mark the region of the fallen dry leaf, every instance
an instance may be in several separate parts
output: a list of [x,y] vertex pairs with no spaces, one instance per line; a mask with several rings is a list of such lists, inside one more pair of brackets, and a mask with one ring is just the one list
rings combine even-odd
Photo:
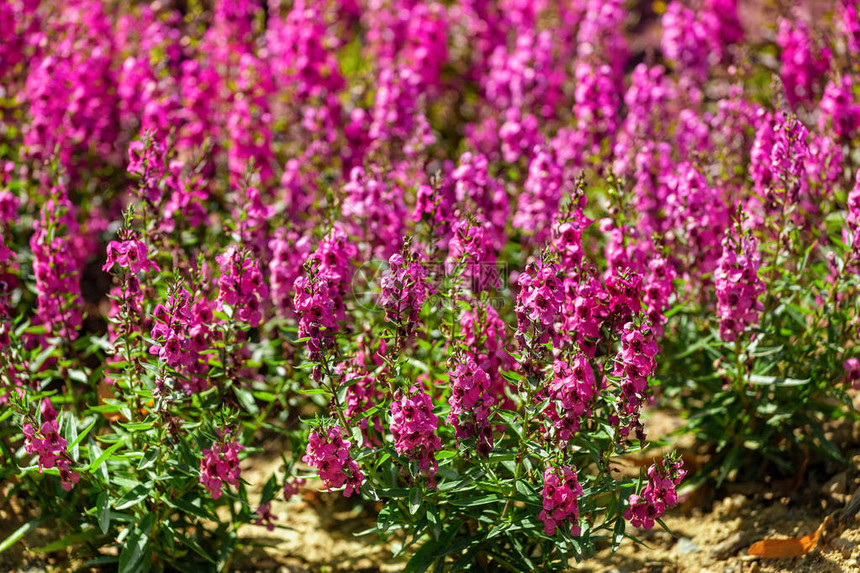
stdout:
[[817,546],[819,538],[830,523],[831,517],[827,516],[817,530],[812,534],[798,538],[778,539],[773,539],[758,541],[749,548],[748,554],[765,558],[782,558],[799,557],[813,550]]

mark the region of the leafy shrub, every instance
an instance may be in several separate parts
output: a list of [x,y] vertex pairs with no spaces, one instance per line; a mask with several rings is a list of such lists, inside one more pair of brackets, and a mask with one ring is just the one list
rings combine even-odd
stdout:
[[[781,17],[774,46],[746,42],[734,2],[713,0],[695,10],[673,0],[662,15],[661,65],[638,63],[624,32],[629,13],[620,0],[548,3],[274,2],[219,0],[213,6],[105,5],[99,0],[76,0],[60,5],[0,0],[0,23],[10,31],[0,58],[0,404],[0,475],[4,495],[32,508],[32,517],[0,545],[2,552],[43,524],[57,533],[44,552],[68,551],[76,566],[144,570],[228,569],[242,545],[242,525],[280,526],[272,502],[293,498],[305,480],[317,476],[325,489],[381,503],[376,530],[401,540],[409,571],[562,569],[655,524],[673,504],[687,472],[680,455],[647,453],[650,405],[674,408],[710,456],[697,480],[768,474],[814,449],[840,456],[824,434],[828,420],[853,415],[848,387],[859,387],[857,281],[860,210],[856,68],[860,37],[856,7],[841,1],[832,17],[813,22],[801,13]],[[242,472],[265,454],[278,454],[284,465],[260,483],[246,483]],[[755,51],[779,55],[779,81],[770,71]],[[632,458],[648,469],[621,471]]]

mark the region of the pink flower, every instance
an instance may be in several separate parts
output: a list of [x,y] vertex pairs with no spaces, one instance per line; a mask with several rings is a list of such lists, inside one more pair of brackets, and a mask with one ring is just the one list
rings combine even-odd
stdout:
[[294,478],[285,480],[283,488],[283,492],[284,500],[288,501],[294,496],[298,494],[302,486],[306,484],[307,480],[303,478]]
[[381,283],[380,305],[386,310],[386,319],[405,331],[407,335],[412,332],[418,320],[421,309],[429,291],[432,287],[428,284],[425,271],[415,256],[407,254],[408,260],[401,254],[393,254],[389,260],[389,269],[383,272]]
[[580,352],[573,357],[569,363],[559,359],[553,365],[553,378],[547,388],[547,395],[549,402],[545,412],[555,431],[555,436],[561,443],[563,447],[579,432],[582,419],[590,414],[592,400],[597,393],[598,388],[593,369],[586,355]]
[[734,229],[730,227],[723,242],[723,252],[714,275],[717,299],[717,310],[720,320],[720,335],[722,340],[727,342],[734,341],[747,327],[758,323],[758,313],[764,308],[758,299],[765,292],[766,288],[758,276],[760,257],[755,239],[751,236],[738,237]]
[[578,482],[576,468],[570,466],[548,467],[543,473],[544,483],[542,493],[543,507],[538,517],[544,524],[544,530],[547,535],[555,535],[558,526],[566,521],[570,521],[570,530],[572,535],[576,536],[580,534],[580,528],[578,523],[579,512],[578,499],[583,493],[583,488]]
[[121,241],[122,242],[112,241],[107,245],[107,260],[105,264],[102,268],[105,271],[110,271],[114,265],[124,268],[135,274],[141,271],[151,271],[158,272],[160,269],[156,264],[148,259],[148,250],[145,243],[132,239]]
[[564,178],[564,172],[552,149],[542,146],[538,146],[529,165],[528,174],[524,184],[523,192],[518,199],[517,209],[513,218],[513,226],[531,236],[530,240],[536,244],[544,242],[550,232],[550,224],[558,209],[563,193],[563,187],[566,182]]
[[271,511],[271,502],[267,502],[262,504],[256,509],[255,513],[257,517],[254,522],[255,525],[261,526],[265,526],[268,531],[274,531],[275,527],[274,521],[278,519]]
[[435,434],[438,424],[437,416],[433,412],[433,405],[429,395],[421,387],[416,385],[406,394],[399,390],[395,393],[391,408],[391,432],[394,439],[394,446],[397,453],[417,462],[419,471],[427,476],[430,488],[435,486],[434,477],[439,465],[435,458],[435,452],[441,448],[441,439]]
[[73,340],[78,337],[78,330],[83,321],[83,299],[81,294],[79,262],[73,256],[73,239],[70,235],[68,227],[59,225],[60,219],[55,212],[57,204],[50,200],[44,207],[44,221],[35,223],[36,231],[30,240],[33,257],[33,267],[37,297],[37,317],[55,334]]
[[673,281],[676,275],[675,267],[660,255],[656,255],[648,264],[648,272],[642,290],[642,299],[646,306],[646,315],[650,321],[655,334],[658,338],[662,336],[667,319],[663,313],[669,308],[669,299],[674,291]]
[[839,0],[837,14],[840,18],[841,30],[846,39],[846,43],[849,53],[855,57],[860,53],[860,9],[857,5],[855,0]]
[[448,244],[448,258],[446,264],[449,273],[458,267],[462,267],[463,277],[470,279],[469,286],[473,293],[499,286],[498,277],[496,273],[496,251],[493,245],[492,230],[490,225],[482,221],[466,218],[456,220],[453,224],[451,231],[452,235]]
[[451,393],[448,402],[451,407],[446,422],[454,426],[457,440],[477,438],[477,450],[479,454],[486,457],[493,446],[492,428],[489,419],[492,407],[495,403],[490,379],[486,372],[479,367],[472,357],[468,356],[460,359],[452,371],[448,371]]
[[555,337],[555,322],[564,299],[562,288],[562,281],[557,277],[558,269],[555,265],[539,261],[528,265],[518,278],[519,291],[515,307],[518,323],[517,337],[521,339],[529,329],[533,329],[537,340],[541,343],[548,341],[551,336]]
[[318,470],[320,478],[329,491],[344,487],[344,494],[347,498],[357,491],[365,479],[357,463],[352,458],[349,452],[351,445],[350,441],[344,439],[344,433],[340,426],[335,424],[325,432],[315,430],[311,432],[303,461]]
[[782,67],[781,72],[782,80],[786,90],[786,96],[790,104],[795,107],[799,104],[812,100],[814,93],[814,89],[819,79],[829,68],[831,53],[828,47],[819,47],[814,44],[808,24],[802,18],[784,18],[780,20],[776,42],[782,50],[781,55]]
[[25,440],[25,451],[29,454],[38,454],[38,462],[39,470],[57,468],[59,472],[63,489],[69,492],[80,479],[80,475],[71,469],[72,461],[67,451],[67,441],[59,435],[59,426],[58,413],[49,399],[45,397],[40,406],[42,424],[37,430],[36,423],[32,418],[25,418],[22,430]]
[[845,373],[844,378],[845,382],[851,385],[855,389],[860,389],[860,359],[853,357],[844,361],[843,366]]
[[624,518],[630,521],[632,526],[650,529],[654,526],[656,520],[662,517],[666,510],[677,504],[678,500],[676,488],[681,482],[686,474],[682,460],[676,460],[668,457],[657,464],[651,465],[647,472],[649,482],[640,494],[632,494],[628,500],[628,507],[624,514]]
[[268,288],[265,284],[262,275],[256,262],[250,252],[240,246],[232,245],[223,253],[216,258],[221,270],[221,276],[219,280],[219,293],[218,302],[221,309],[225,306],[232,306],[235,318],[254,327],[258,326],[262,317],[261,306],[268,296]]
[[214,442],[211,448],[203,450],[203,457],[200,463],[200,482],[209,492],[212,498],[218,500],[222,494],[222,488],[225,483],[237,487],[241,470],[239,466],[238,454],[246,448],[235,441],[224,440]]

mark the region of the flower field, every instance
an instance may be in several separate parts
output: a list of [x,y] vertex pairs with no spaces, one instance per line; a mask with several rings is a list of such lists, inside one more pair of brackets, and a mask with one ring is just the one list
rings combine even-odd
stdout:
[[121,572],[286,570],[497,571],[644,570],[830,571],[859,569],[860,537],[851,533],[860,502],[860,352],[860,9],[856,0],[789,2],[718,0],[160,0],[156,2],[0,0],[0,522],[0,569]]

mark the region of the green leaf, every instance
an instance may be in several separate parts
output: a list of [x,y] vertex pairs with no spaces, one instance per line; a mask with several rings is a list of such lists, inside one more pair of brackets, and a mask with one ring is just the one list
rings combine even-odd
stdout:
[[98,523],[100,528],[103,533],[107,534],[110,524],[110,494],[106,491],[104,491],[98,495],[97,506]]
[[261,503],[266,503],[272,500],[274,496],[275,489],[277,486],[277,480],[275,475],[272,475],[266,483],[263,488],[261,499]]
[[[112,445],[94,460],[88,469],[88,473],[93,473],[97,469],[101,469],[102,465],[111,455],[123,445],[121,441]],[[94,454],[99,448],[93,444],[91,448]],[[106,467],[105,472],[106,474]]]
[[749,376],[750,382],[754,385],[772,385],[782,387],[801,386],[809,383],[811,379],[803,379],[785,378],[773,376],[763,376],[754,374]]
[[42,524],[45,520],[43,517],[24,524],[16,530],[0,543],[0,553],[1,553],[7,550],[28,533],[34,530]]
[[259,409],[251,392],[235,384],[233,388],[234,393],[238,401],[247,412],[253,415],[259,414]]
[[460,525],[459,522],[448,528],[438,539],[431,539],[424,543],[412,556],[404,569],[404,573],[422,573],[428,569],[436,560],[449,554],[454,551],[459,549],[452,547],[451,542],[459,529]]
[[217,521],[218,517],[195,503],[200,503],[200,499],[196,499],[193,501],[189,501],[183,498],[174,501],[164,500],[170,507],[175,507],[191,515],[195,515],[206,520]]
[[718,488],[728,476],[731,471],[739,465],[743,452],[742,447],[734,446],[729,452],[723,462],[717,477],[716,484]]
[[211,552],[204,549],[200,546],[194,538],[188,537],[177,531],[175,534],[177,541],[181,542],[182,545],[190,548],[201,557],[213,565],[217,564],[211,555]]
[[253,391],[252,394],[255,398],[265,402],[272,402],[276,400],[276,396],[271,393],[263,391]]
[[154,464],[157,458],[158,454],[158,447],[152,446],[145,452],[140,461],[138,465],[138,470],[142,470],[146,469]]
[[79,458],[79,446],[77,442],[78,435],[77,430],[77,421],[74,415],[68,414],[66,416],[65,438],[68,444],[73,444],[66,447],[71,454],[72,459],[76,462]]
[[148,482],[139,485],[126,493],[116,502],[115,506],[118,511],[135,505],[148,496],[152,488],[152,482]]
[[326,394],[330,393],[325,389],[321,388],[312,388],[308,389],[299,389],[298,392],[299,394],[308,395],[315,395]]
[[76,453],[73,454],[76,460],[78,455],[78,446],[82,440],[86,437],[96,424],[96,420],[93,420],[80,434],[76,434],[76,436],[73,440],[69,441],[68,449],[72,450]]
[[218,571],[221,571],[225,569],[230,556],[231,556],[237,542],[237,536],[235,532],[230,532],[222,539],[220,549],[218,553],[218,561],[216,566]]
[[152,559],[147,550],[148,542],[148,538],[155,521],[155,513],[147,513],[141,522],[135,526],[123,544],[119,557],[119,571],[126,573],[135,573],[147,570],[152,562]]
[[409,511],[411,515],[415,515],[418,511],[421,506],[423,499],[421,488],[418,486],[414,486],[409,493]]
[[142,432],[150,430],[154,427],[154,421],[145,421],[141,422],[130,422],[128,423],[118,422],[119,425],[126,430],[133,433],[136,432]]
[[99,534],[97,529],[91,528],[84,531],[69,534],[60,539],[41,547],[31,550],[35,553],[50,553],[59,551],[68,547],[79,545],[95,537]]
[[617,518],[613,531],[612,540],[612,552],[615,553],[620,546],[622,539],[623,541],[626,522],[623,518]]
[[449,501],[451,505],[467,507],[471,507],[483,505],[504,500],[507,498],[496,494],[488,494],[486,495],[476,496],[463,499],[453,500]]

